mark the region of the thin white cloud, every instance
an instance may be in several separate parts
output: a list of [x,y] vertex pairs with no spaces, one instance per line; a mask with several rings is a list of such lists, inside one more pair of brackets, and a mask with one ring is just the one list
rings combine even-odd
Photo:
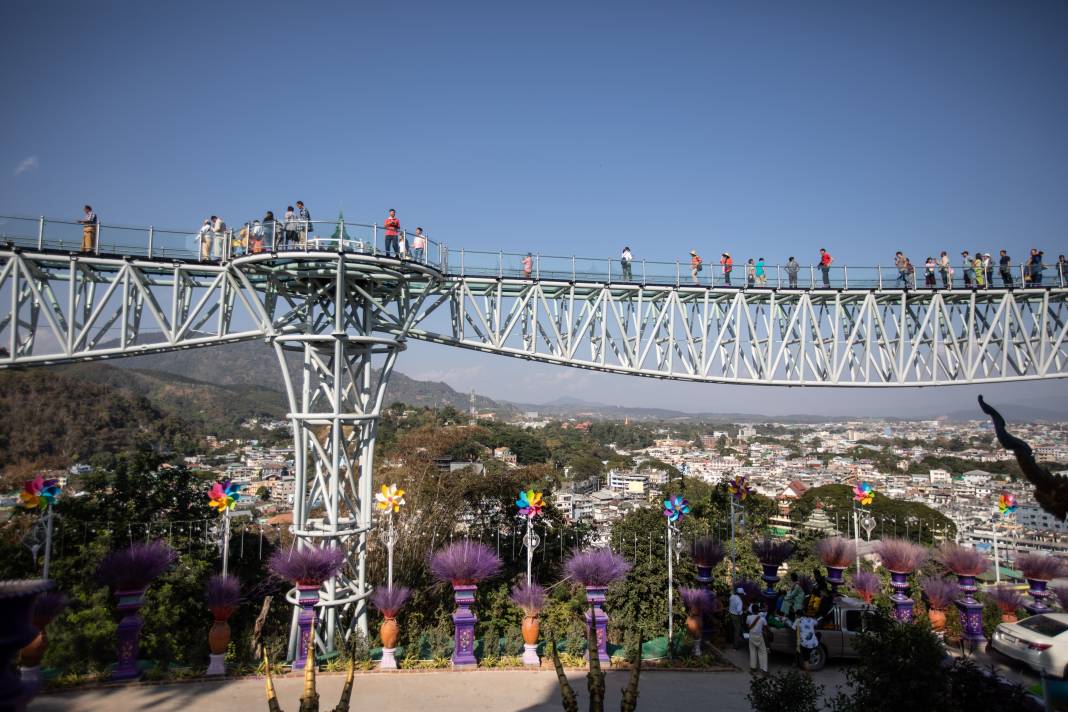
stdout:
[[39,167],[39,158],[35,155],[26,158],[19,163],[14,172],[14,176],[18,176],[28,171],[36,169]]

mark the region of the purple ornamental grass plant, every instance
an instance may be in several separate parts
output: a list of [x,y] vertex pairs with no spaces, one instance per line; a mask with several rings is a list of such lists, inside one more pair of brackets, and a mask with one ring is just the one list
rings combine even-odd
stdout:
[[712,537],[707,536],[696,539],[693,543],[691,549],[691,554],[695,563],[704,566],[713,567],[720,563],[725,557],[725,552],[722,545]]
[[335,546],[295,548],[287,550],[278,550],[272,555],[268,563],[268,569],[276,576],[303,586],[318,586],[337,575],[346,560],[345,551]]
[[816,543],[816,553],[823,564],[828,567],[841,568],[848,567],[856,558],[856,542],[837,536],[822,539]]
[[711,594],[707,589],[691,587],[680,587],[679,592],[681,598],[687,611],[693,614],[702,615],[712,610],[712,598]]
[[240,584],[236,577],[228,575],[213,575],[207,585],[205,599],[209,609],[220,608],[236,608],[240,600]]
[[761,593],[762,589],[760,583],[752,580],[742,579],[735,583],[734,588],[742,588],[744,592],[742,595],[745,602],[752,602],[761,598]]
[[887,538],[876,543],[875,550],[885,567],[892,572],[911,573],[925,563],[929,557],[929,552],[925,547],[900,539]]
[[1018,608],[1022,607],[1024,600],[1020,592],[1011,586],[1002,584],[989,589],[985,592],[989,599],[994,602],[1003,613],[1014,613]]
[[395,618],[410,596],[410,589],[406,587],[396,587],[391,589],[387,587],[379,587],[373,593],[371,599],[374,606],[382,613],[385,618]]
[[1016,566],[1023,574],[1024,578],[1038,580],[1049,581],[1064,575],[1066,568],[1063,561],[1052,556],[1036,553],[1027,553],[1018,557],[1015,562]]
[[945,567],[958,576],[978,576],[990,569],[990,561],[983,553],[973,548],[964,547],[947,541],[938,551],[937,558]]
[[872,572],[863,571],[854,574],[852,580],[852,586],[862,599],[869,601],[878,593],[881,587],[881,581],[879,576]]
[[524,611],[525,615],[529,617],[538,615],[544,606],[546,598],[546,591],[544,587],[536,583],[528,584],[524,581],[512,588],[510,596],[511,600]]
[[798,578],[798,583],[802,590],[806,595],[811,594],[815,586],[815,583],[812,577],[801,573]]
[[159,541],[144,543],[137,543],[125,549],[108,554],[101,562],[97,570],[97,575],[100,581],[116,590],[127,591],[143,589],[166,571],[178,558],[177,553],[166,543]]
[[573,552],[564,564],[564,571],[566,576],[588,587],[607,587],[617,580],[624,577],[629,572],[631,565],[625,558],[606,549],[588,549]]
[[1052,591],[1058,602],[1062,611],[1068,612],[1068,586],[1056,586],[1049,589]]
[[765,539],[753,542],[752,547],[761,564],[776,565],[780,565],[788,559],[794,552],[794,543],[786,541],[776,541],[765,538]]
[[936,610],[942,610],[948,607],[960,593],[957,583],[948,579],[933,577],[920,579],[920,587],[926,596],[929,607]]
[[472,585],[497,575],[502,567],[502,561],[488,546],[468,539],[460,539],[438,550],[430,559],[430,569],[433,576],[439,580],[457,585]]

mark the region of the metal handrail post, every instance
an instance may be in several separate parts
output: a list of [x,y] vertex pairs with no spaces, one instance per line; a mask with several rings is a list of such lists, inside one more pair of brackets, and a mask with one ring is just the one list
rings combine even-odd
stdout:
[[372,255],[377,255],[377,224],[376,222],[373,226],[372,247]]
[[810,265],[811,288],[815,289],[815,265]]
[[277,221],[272,221],[271,232],[271,252],[276,252],[276,241],[277,225]]
[[499,250],[498,255],[498,277],[503,279],[503,251]]
[[102,225],[98,221],[96,224],[95,229],[94,254],[99,255],[100,253],[100,246],[102,229]]
[[228,228],[225,234],[222,254],[220,256],[220,262],[227,262],[232,256],[232,228]]
[[611,266],[611,258],[606,259],[607,267],[607,284],[611,284],[612,279]]
[[538,253],[535,260],[535,271],[536,279],[540,281],[540,259],[541,255]]
[[37,246],[39,250],[43,250],[44,232],[44,224],[45,220],[44,216],[40,216],[38,226],[38,235]]
[[678,287],[680,286],[680,264],[677,258],[675,262],[676,268],[676,281],[675,286]]
[[843,266],[843,270],[844,288],[848,290],[848,266]]
[[883,275],[881,265],[877,265],[877,270],[878,288],[881,292],[883,289]]
[[642,285],[645,286],[647,282],[646,261],[643,257],[642,262]]
[[465,276],[465,251],[462,247],[460,251],[461,262],[461,266],[460,275],[461,277]]
[[147,255],[150,260],[153,256],[154,232],[154,226],[149,226],[148,233],[148,246]]
[[777,288],[782,289],[781,278],[781,265],[776,265]]
[[576,281],[576,271],[575,258],[573,254],[571,258],[572,274],[572,280],[571,278],[572,283]]

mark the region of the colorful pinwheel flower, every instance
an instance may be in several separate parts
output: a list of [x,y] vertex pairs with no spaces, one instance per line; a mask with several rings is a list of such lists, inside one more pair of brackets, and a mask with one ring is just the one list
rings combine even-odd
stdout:
[[27,509],[40,509],[44,510],[55,503],[60,494],[61,490],[56,479],[45,479],[40,474],[36,477],[24,483],[24,491],[20,493],[21,506]]
[[1009,492],[1002,492],[999,497],[998,503],[998,507],[1000,514],[1007,516],[1012,514],[1016,511],[1017,503],[1015,496]]
[[213,485],[208,494],[209,500],[209,506],[217,510],[221,514],[228,510],[232,510],[236,507],[236,502],[240,497],[239,492],[240,486],[228,480],[224,480]]
[[752,491],[748,484],[746,476],[737,476],[728,483],[728,490],[736,502],[740,503],[745,501]]
[[874,491],[871,485],[867,482],[862,482],[853,486],[854,501],[862,506],[868,506],[872,504],[874,496]]
[[544,502],[542,493],[534,490],[520,491],[519,495],[516,501],[516,505],[519,509],[519,514],[528,518],[532,518],[541,514],[544,507]]
[[663,500],[664,507],[663,514],[671,522],[677,521],[681,516],[689,514],[690,510],[688,501],[684,498],[676,495]]
[[399,512],[400,507],[405,504],[404,497],[405,491],[399,488],[394,484],[387,485],[383,484],[379,492],[375,494],[376,506],[380,511],[394,513]]

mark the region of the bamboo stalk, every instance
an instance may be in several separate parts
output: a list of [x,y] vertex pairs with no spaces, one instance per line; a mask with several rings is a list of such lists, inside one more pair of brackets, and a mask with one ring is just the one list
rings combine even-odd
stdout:
[[589,694],[589,712],[604,712],[604,700],[605,688],[604,675],[600,664],[597,637],[596,607],[591,604],[591,617],[587,635],[588,647],[589,669],[587,676],[587,682]]
[[550,634],[549,641],[551,656],[557,677],[562,699],[562,704],[565,712],[578,712],[578,702],[574,691],[566,677],[560,660],[554,635]]

